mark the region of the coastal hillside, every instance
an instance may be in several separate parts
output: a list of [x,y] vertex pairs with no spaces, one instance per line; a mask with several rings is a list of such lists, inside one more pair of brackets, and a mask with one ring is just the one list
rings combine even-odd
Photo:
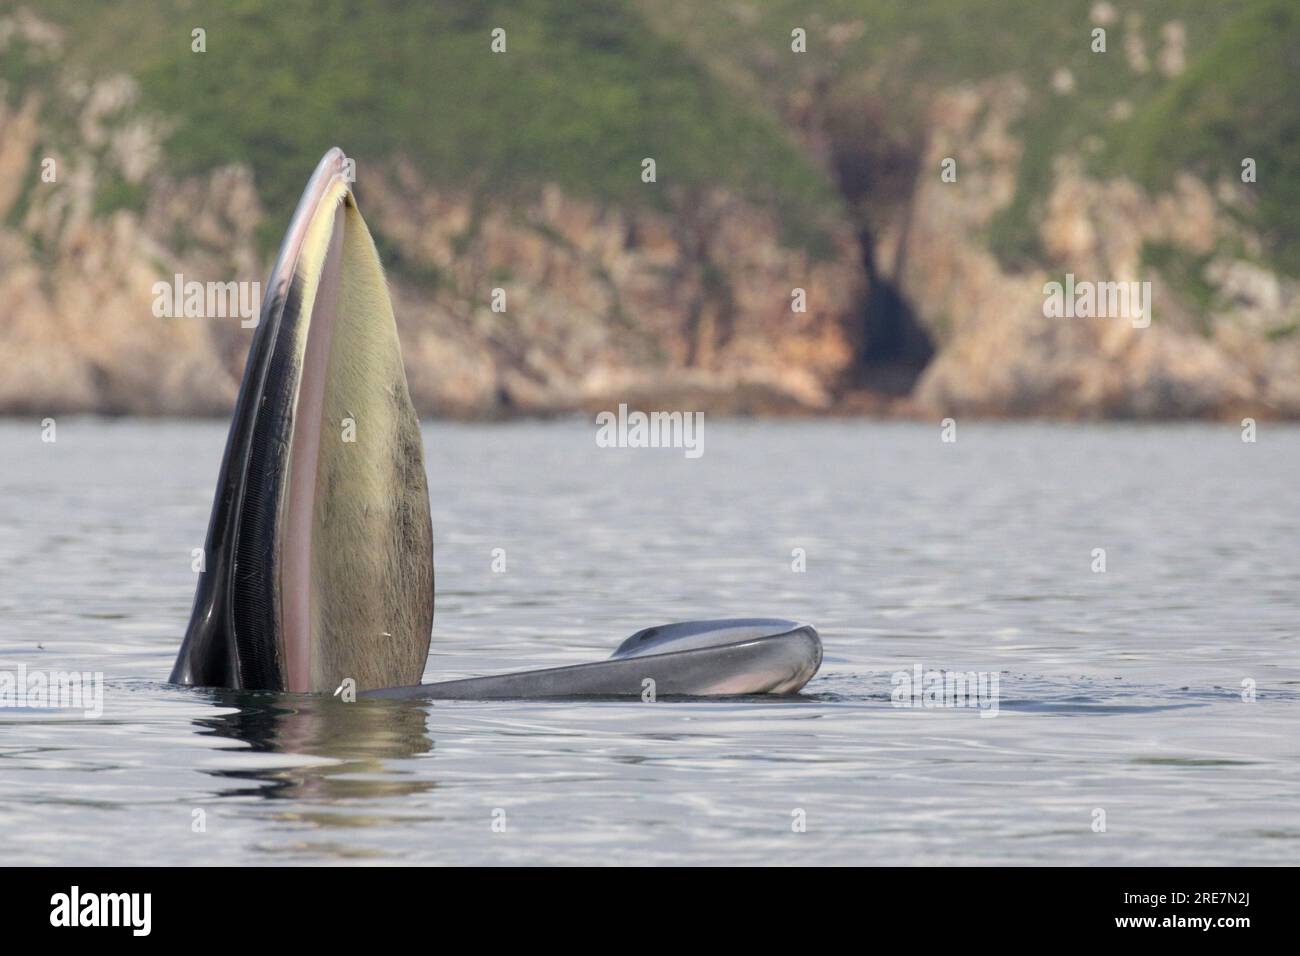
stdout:
[[[1098,417],[1300,417],[1300,107],[1300,12],[1281,0],[1202,4],[871,2],[705,4],[624,0],[405,3],[307,2],[198,4],[135,0],[104,7],[67,0],[0,3],[0,413],[225,414],[232,406],[251,332],[237,316],[157,316],[157,282],[263,282],[294,204],[318,157],[335,144],[357,160],[357,194],[389,273],[413,397],[422,414],[485,417],[634,405],[736,412]],[[1148,283],[1149,306],[1142,316],[1049,315],[1045,285]]]

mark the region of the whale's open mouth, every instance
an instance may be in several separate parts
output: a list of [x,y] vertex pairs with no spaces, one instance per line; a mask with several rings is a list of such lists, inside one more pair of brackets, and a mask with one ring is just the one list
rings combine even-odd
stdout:
[[250,352],[223,459],[191,621],[170,679],[175,683],[301,693],[333,691],[341,686],[384,696],[469,699],[586,696],[785,694],[798,691],[822,663],[821,641],[811,626],[781,619],[753,618],[687,622],[644,629],[626,640],[609,661],[421,685],[434,615],[432,529],[419,423],[409,396],[392,307],[376,249],[352,194],[346,157],[334,148],[320,162],[297,207],[273,270]]
[[302,692],[332,690],[349,677],[362,689],[391,684],[396,674],[418,682],[427,654],[433,607],[432,535],[418,421],[410,402],[390,299],[372,240],[351,191],[346,157],[335,148],[322,159],[302,196],[280,250],[255,333],[226,450],[207,542],[207,568],[200,583],[189,631],[171,679],[178,682]]

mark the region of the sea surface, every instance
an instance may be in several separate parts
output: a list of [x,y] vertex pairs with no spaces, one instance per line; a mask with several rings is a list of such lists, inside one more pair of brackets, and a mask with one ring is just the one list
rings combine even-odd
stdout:
[[[599,660],[636,629],[682,619],[755,615],[797,617],[820,629],[826,662],[801,695],[786,699],[428,703],[186,689],[165,683],[188,618],[195,581],[191,552],[203,543],[226,424],[59,418],[52,443],[37,420],[0,422],[0,670],[103,672],[103,715],[31,706],[0,708],[0,838],[7,862],[46,864],[1295,864],[1300,841],[1300,429],[1262,422],[1254,444],[1235,425],[1089,426],[960,423],[950,444],[935,423],[706,421],[702,457],[676,449],[599,448],[591,419],[492,425],[429,424],[424,428],[436,546],[437,610],[426,681]],[[996,673],[998,694],[971,708],[900,695],[915,670]]]

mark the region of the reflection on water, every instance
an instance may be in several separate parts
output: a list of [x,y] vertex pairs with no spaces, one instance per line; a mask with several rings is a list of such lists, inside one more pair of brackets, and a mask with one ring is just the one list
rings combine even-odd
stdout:
[[[363,700],[177,688],[165,684],[195,587],[189,555],[203,540],[224,425],[61,420],[56,446],[25,422],[0,423],[0,666],[104,672],[104,717],[85,721],[74,710],[0,709],[0,827],[10,859],[36,863],[752,863],[787,860],[839,863],[1293,863],[1300,832],[1299,500],[1300,430],[1269,424],[1251,446],[1231,427],[964,426],[958,444],[943,445],[930,425],[713,422],[702,459],[649,450],[597,448],[589,422],[425,427],[440,585],[428,680],[601,660],[630,632],[678,619],[757,614],[808,619],[823,633],[826,663],[798,700],[470,702]],[[894,674],[918,667],[999,673],[998,713],[893,706]],[[1093,549],[1106,549],[1107,572],[1092,573]],[[493,549],[504,549],[508,572],[493,572]],[[806,814],[807,832],[791,832],[793,811]],[[793,570],[793,549],[803,549],[806,571]],[[1094,831],[1095,810],[1105,809],[1106,832]]]
[[425,708],[406,701],[360,700],[348,705],[332,697],[205,690],[199,692],[233,709],[193,720],[197,732],[233,740],[259,754],[288,754],[322,758],[302,765],[214,769],[212,775],[236,782],[219,793],[224,796],[246,795],[317,802],[399,796],[420,793],[436,785],[431,779],[411,779],[409,773],[392,770],[387,762],[430,752],[435,744],[426,729]]

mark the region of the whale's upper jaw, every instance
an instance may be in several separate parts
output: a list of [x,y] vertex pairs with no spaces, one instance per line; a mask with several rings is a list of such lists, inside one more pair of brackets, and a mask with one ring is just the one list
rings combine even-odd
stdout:
[[647,699],[647,692],[656,696],[730,697],[756,695],[789,695],[797,693],[818,672],[823,654],[820,638],[813,626],[783,619],[751,618],[684,622],[645,629],[627,639],[609,659],[605,661],[372,691],[367,696],[390,698],[445,699],[463,700],[621,697]]
[[222,464],[191,622],[171,677],[176,683],[295,691],[331,691],[349,677],[362,689],[419,681],[426,658],[433,611],[432,535],[418,419],[410,402],[390,300],[373,242],[352,196],[345,154],[334,148],[319,163],[297,207],[272,272],[251,347]]

